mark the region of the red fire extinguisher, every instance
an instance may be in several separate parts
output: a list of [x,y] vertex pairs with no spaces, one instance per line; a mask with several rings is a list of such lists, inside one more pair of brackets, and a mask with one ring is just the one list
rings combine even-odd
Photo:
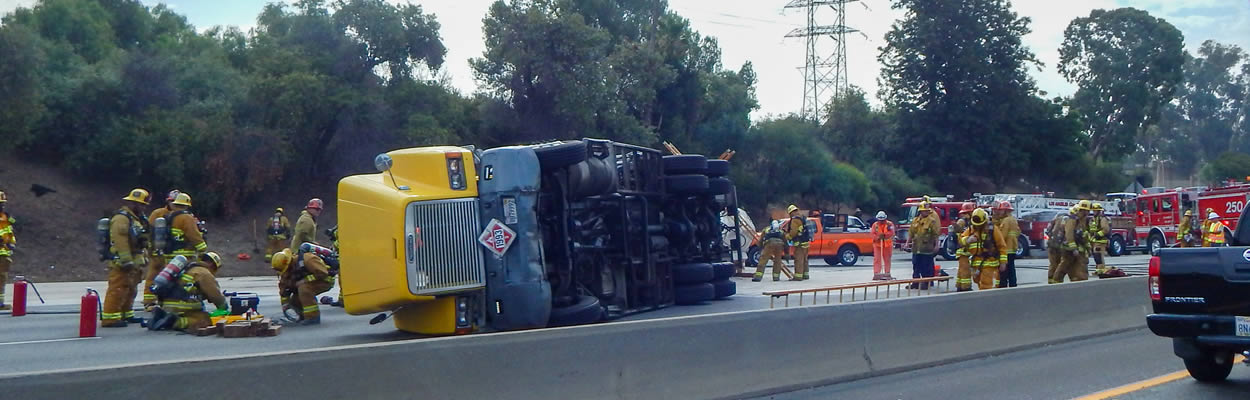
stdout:
[[80,312],[80,337],[92,337],[96,336],[98,320],[97,315],[97,310],[99,298],[98,292],[87,287],[85,295],[81,297]]
[[20,275],[15,278],[13,285],[14,289],[13,298],[13,303],[11,312],[11,316],[16,317],[26,315],[26,306],[27,284],[25,277]]

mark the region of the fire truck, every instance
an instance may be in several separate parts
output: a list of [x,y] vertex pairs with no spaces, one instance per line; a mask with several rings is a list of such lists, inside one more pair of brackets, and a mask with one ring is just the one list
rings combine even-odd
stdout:
[[1186,210],[1193,210],[1195,220],[1205,221],[1208,208],[1219,215],[1218,221],[1223,224],[1226,236],[1231,236],[1250,194],[1250,184],[1240,183],[1229,183],[1219,188],[1196,187],[1165,189],[1149,188],[1134,199],[1124,202],[1127,213],[1134,216],[1134,234],[1126,237],[1131,238],[1128,242],[1131,250],[1141,250],[1150,255],[1157,249],[1176,245],[1181,217]]

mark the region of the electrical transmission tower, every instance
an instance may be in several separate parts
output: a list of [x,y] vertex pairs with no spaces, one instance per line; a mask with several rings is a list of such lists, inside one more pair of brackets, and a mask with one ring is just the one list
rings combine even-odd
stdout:
[[[860,32],[846,25],[846,4],[859,0],[791,0],[784,8],[800,8],[806,11],[806,27],[792,30],[784,37],[802,37],[806,39],[805,66],[801,69],[804,77],[804,89],[801,114],[805,117],[820,122],[823,107],[833,99],[841,95],[849,86],[847,74],[846,34]],[[818,24],[817,12],[826,7],[832,11],[832,24]]]

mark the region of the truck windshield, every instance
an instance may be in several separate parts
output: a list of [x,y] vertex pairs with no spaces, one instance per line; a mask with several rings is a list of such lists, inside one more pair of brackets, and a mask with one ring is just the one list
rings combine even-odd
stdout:
[[899,220],[900,224],[910,224],[915,217],[917,213],[917,206],[912,205],[906,207],[903,211],[903,217]]

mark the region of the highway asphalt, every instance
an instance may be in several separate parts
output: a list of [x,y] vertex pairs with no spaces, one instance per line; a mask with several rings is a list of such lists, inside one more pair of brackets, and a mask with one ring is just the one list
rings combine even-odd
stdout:
[[[99,338],[78,339],[78,314],[37,314],[17,318],[0,313],[0,375],[41,372],[74,368],[129,365],[164,361],[318,348],[343,345],[404,340],[420,340],[420,337],[397,331],[390,321],[375,325],[368,325],[369,316],[348,316],[341,309],[323,307],[323,325],[313,327],[288,327],[277,338],[250,338],[244,339],[200,338],[172,332],[150,332],[137,326],[111,329],[99,328]],[[871,276],[871,258],[862,258],[856,267],[829,267],[813,259],[813,273],[819,278],[802,282],[751,282],[747,279],[735,278],[739,285],[739,294],[728,299],[709,302],[703,305],[675,307],[634,315],[623,319],[633,320],[764,309],[769,307],[768,297],[760,294],[765,290],[784,289],[867,281]],[[1045,278],[1045,259],[1021,260],[1021,285],[1043,284]],[[73,298],[47,310],[64,312],[77,310],[76,301],[81,289],[75,286],[66,290]],[[272,316],[280,315],[276,299],[262,293],[262,313]],[[895,277],[905,277],[900,271],[910,271],[906,253],[895,253]],[[1145,256],[1119,257],[1123,265],[1145,264]],[[247,286],[235,288],[224,282],[223,287],[234,290],[259,290]],[[247,285],[259,284],[245,279]]]
[[1079,340],[990,357],[769,396],[760,399],[790,400],[809,399],[1089,399],[1250,399],[1250,367],[1236,365],[1228,382],[1220,384],[1201,384],[1188,376],[1180,359],[1173,355],[1170,340],[1154,336],[1146,328],[1101,337]]

